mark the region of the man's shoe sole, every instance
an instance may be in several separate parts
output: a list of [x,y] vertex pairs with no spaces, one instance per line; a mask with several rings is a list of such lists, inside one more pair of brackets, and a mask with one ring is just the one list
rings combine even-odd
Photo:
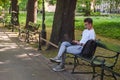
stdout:
[[57,72],[64,71],[66,69],[55,70],[57,69],[53,68],[53,71]]
[[50,59],[51,62],[60,63],[62,61],[56,61],[52,59]]

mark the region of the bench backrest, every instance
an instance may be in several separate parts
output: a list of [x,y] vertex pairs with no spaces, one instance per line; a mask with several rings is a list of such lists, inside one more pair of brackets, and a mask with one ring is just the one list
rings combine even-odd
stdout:
[[120,54],[120,45],[110,43],[101,41],[96,41],[98,46],[99,47],[112,51]]
[[38,30],[40,25],[41,24],[32,23],[34,22],[29,22],[28,24],[29,28],[28,29],[32,31]]
[[95,52],[97,45],[96,41],[94,40],[88,40],[84,46],[80,55],[85,58],[90,58],[88,59],[92,58]]

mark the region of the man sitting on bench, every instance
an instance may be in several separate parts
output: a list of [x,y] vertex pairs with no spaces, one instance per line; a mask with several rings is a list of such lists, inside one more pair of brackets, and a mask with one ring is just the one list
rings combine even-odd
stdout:
[[55,71],[61,71],[65,70],[65,55],[64,57],[65,53],[65,52],[73,54],[80,54],[84,45],[87,41],[92,39],[95,40],[95,32],[93,28],[93,20],[90,18],[85,18],[84,20],[85,28],[86,28],[82,33],[82,37],[80,41],[76,41],[74,40],[71,42],[66,41],[62,42],[60,48],[58,52],[58,55],[56,57],[52,58],[50,58],[50,60],[56,62],[61,63],[58,65],[54,68],[52,69]]

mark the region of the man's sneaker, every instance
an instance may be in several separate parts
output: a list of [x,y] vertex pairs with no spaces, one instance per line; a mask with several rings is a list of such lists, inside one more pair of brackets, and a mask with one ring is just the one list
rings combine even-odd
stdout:
[[65,69],[65,67],[60,65],[57,65],[54,69],[53,67],[53,71],[59,72],[60,71],[64,71]]
[[50,58],[50,61],[59,63],[62,62],[62,59],[57,57],[53,57],[55,58]]

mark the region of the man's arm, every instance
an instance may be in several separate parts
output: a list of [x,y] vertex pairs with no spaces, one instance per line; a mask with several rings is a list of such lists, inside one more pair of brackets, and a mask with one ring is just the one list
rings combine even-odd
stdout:
[[84,43],[80,43],[79,41],[73,40],[72,43],[75,43],[77,45],[84,46]]

